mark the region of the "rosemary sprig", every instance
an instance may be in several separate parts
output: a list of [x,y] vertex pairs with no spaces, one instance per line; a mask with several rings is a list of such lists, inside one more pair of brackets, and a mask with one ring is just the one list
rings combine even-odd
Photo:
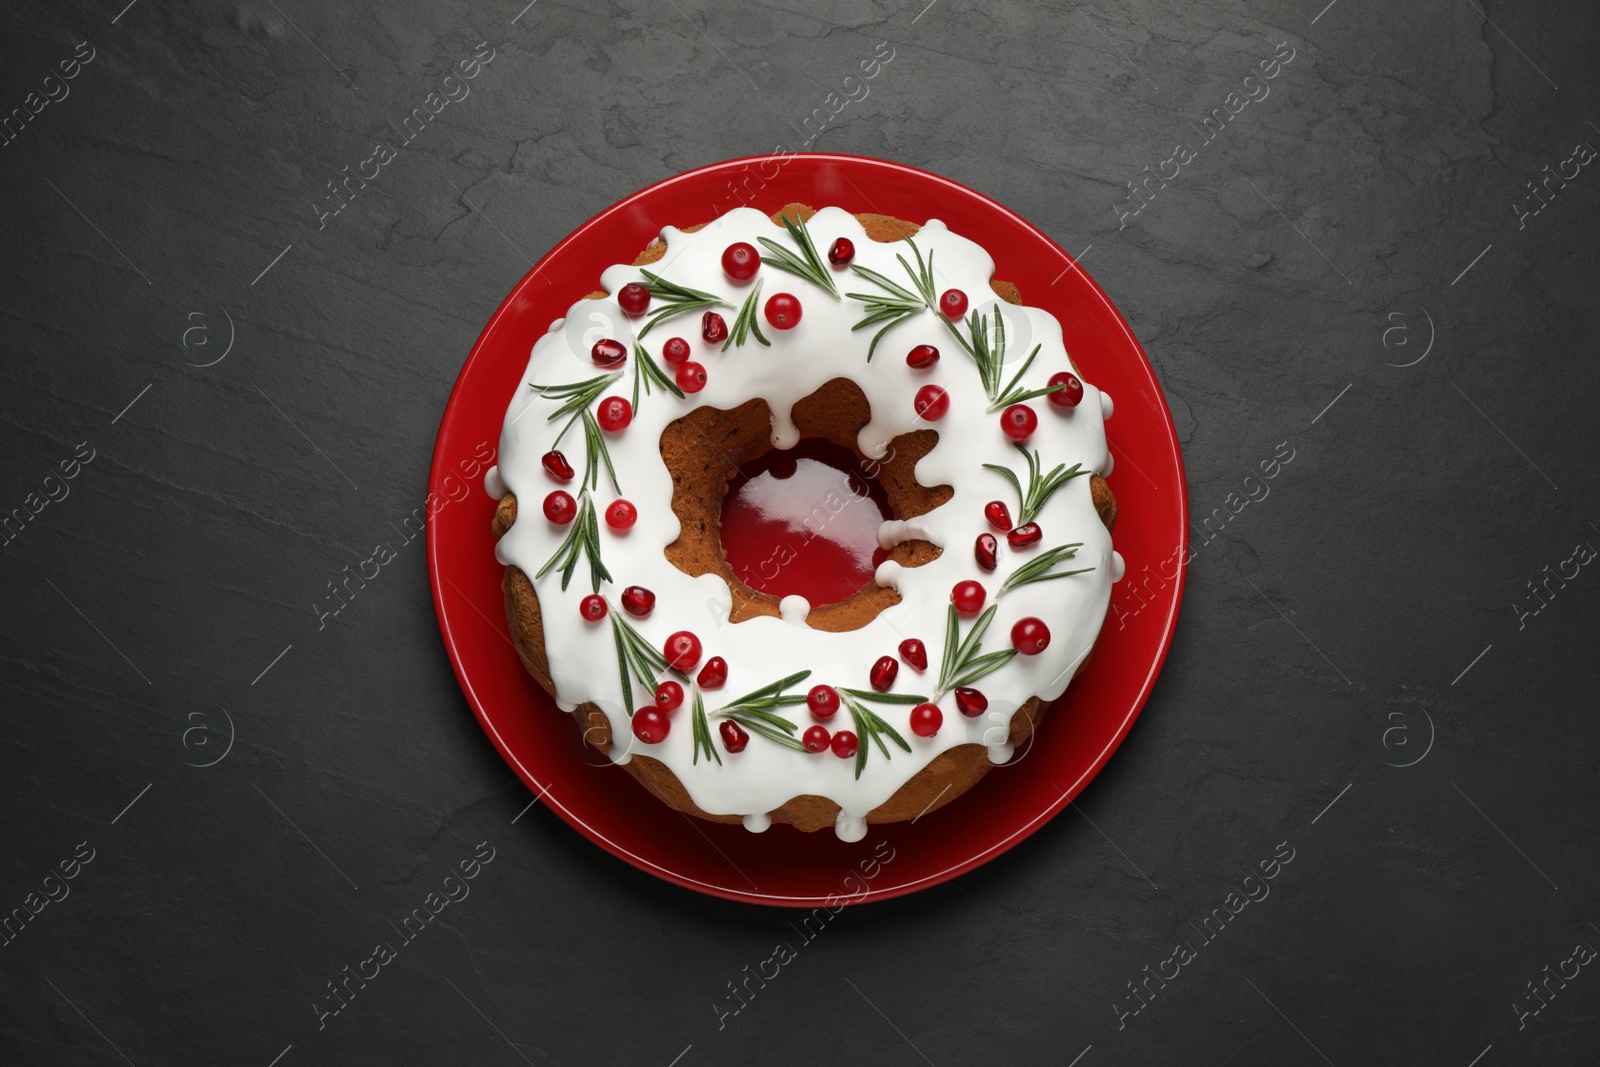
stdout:
[[1016,648],[1011,648],[980,654],[981,641],[997,610],[997,606],[992,604],[981,614],[964,640],[959,639],[959,615],[953,603],[948,610],[946,638],[941,666],[936,700],[954,689],[966,686],[1002,667],[1018,654]]
[[852,272],[884,290],[881,294],[846,293],[847,297],[864,302],[867,315],[852,328],[852,332],[884,323],[874,336],[869,347],[868,362],[870,362],[878,342],[887,331],[921,311],[936,309],[937,296],[933,273],[933,255],[931,251],[925,261],[912,239],[906,236],[905,243],[910,246],[917,261],[917,268],[913,269],[903,254],[896,257],[910,278],[913,289],[908,289],[880,273],[858,265],[851,265]]
[[594,507],[586,488],[579,493],[579,509],[564,540],[552,556],[535,575],[535,579],[541,578],[553,568],[559,565],[561,569],[561,587],[564,592],[568,586],[581,556],[588,556],[593,591],[597,593],[601,580],[609,581],[613,578],[602,562],[599,545],[599,531]]
[[692,764],[697,764],[702,751],[721,766],[722,762],[712,739],[710,728],[700,689],[696,686],[693,693],[691,715],[693,738],[693,749]]
[[1092,567],[1049,573],[1058,562],[1075,557],[1076,550],[1083,543],[1074,543],[1056,547],[1046,550],[1007,576],[996,594],[996,601],[1010,590],[1038,582],[1058,579],[1092,571]]
[[621,492],[615,469],[612,463],[607,444],[596,419],[592,412],[586,410],[581,414],[585,437],[585,469],[580,486],[599,488],[599,460],[603,462],[615,491]]
[[590,408],[602,392],[622,376],[622,370],[578,382],[547,386],[530,383],[530,388],[544,397],[562,402],[548,418],[548,422],[567,417],[551,447],[556,448],[569,429],[581,421],[585,436],[586,467],[580,485],[598,488],[599,482],[598,460],[603,460],[614,488],[621,493],[605,440]]
[[733,720],[749,731],[780,745],[798,751],[805,751],[804,746],[794,735],[798,729],[798,724],[776,713],[775,708],[794,706],[805,703],[805,696],[798,694],[785,694],[785,690],[810,676],[811,671],[804,670],[753,691],[718,709],[713,714],[716,718]]
[[681,399],[685,395],[672,379],[668,378],[659,366],[636,340],[634,346],[635,354],[632,405],[636,414],[639,407],[641,380],[646,396],[650,394],[653,383],[674,394]]
[[763,260],[767,265],[809,281],[835,297],[839,295],[829,267],[818,253],[803,219],[792,220],[784,214],[780,218],[790,237],[800,250],[800,256],[772,240],[764,237],[757,238],[766,251]]
[[[865,692],[853,690],[840,690],[841,699],[851,714],[859,741],[854,769],[855,778],[859,779],[866,765],[870,746],[869,741],[876,745],[885,760],[890,759],[890,753],[882,740],[886,734],[904,752],[911,752],[910,744],[888,723],[861,703],[857,697],[867,697]],[[881,698],[886,694],[871,694]]]
[[732,305],[711,294],[671,282],[650,271],[640,270],[653,300],[661,304],[649,316],[637,336],[641,338],[662,320],[681,314],[716,307],[732,308]]
[[726,351],[731,346],[744,344],[749,334],[753,333],[757,341],[764,346],[770,346],[770,341],[764,336],[759,327],[759,296],[764,281],[758,281],[740,309],[729,335],[720,351]]
[[[1065,382],[1029,390],[1020,388],[1019,383],[1041,349],[1041,344],[1034,347],[1010,381],[993,400],[987,411],[991,413],[1011,405],[1059,391],[1067,387]],[[995,317],[999,318],[998,308]]]
[[657,679],[664,673],[671,673],[686,679],[683,673],[669,668],[663,654],[646,640],[619,612],[613,610],[609,613],[618,654],[619,670],[621,677],[624,703],[630,715],[634,712],[633,697],[633,683],[638,682],[653,692]]
[[1013,446],[1024,455],[1028,468],[1028,486],[1025,492],[1015,472],[1008,467],[986,463],[982,465],[1001,474],[1009,480],[1018,494],[1020,513],[1017,525],[1024,525],[1033,521],[1053,493],[1073,478],[1087,473],[1079,462],[1068,469],[1064,464],[1060,464],[1041,476],[1041,463],[1037,450],[1030,451],[1018,442]]

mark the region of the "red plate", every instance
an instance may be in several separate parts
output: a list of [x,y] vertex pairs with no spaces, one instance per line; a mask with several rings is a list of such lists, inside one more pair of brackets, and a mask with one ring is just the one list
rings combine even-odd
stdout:
[[[1187,554],[1186,490],[1180,450],[1161,388],[1133,332],[1105,294],[1044,234],[998,203],[942,177],[889,161],[828,154],[797,154],[779,164],[771,157],[727,161],[669,178],[602,211],[556,246],[518,284],[488,322],[460,374],[441,423],[430,474],[428,555],[434,599],[446,648],[468,700],[495,746],[537,796],[579,832],[640,869],[687,888],[729,899],[799,908],[891,898],[939,884],[995,858],[1033,833],[1085,787],[1124,738],[1153,687],[1175,628]],[[495,503],[484,491],[473,460],[496,448],[507,403],[521,382],[531,344],[574,302],[595,289],[604,267],[632,260],[665,226],[700,223],[743,203],[769,213],[792,201],[922,221],[934,217],[992,251],[999,277],[1017,283],[1026,303],[1054,312],[1064,325],[1068,347],[1088,379],[1113,395],[1117,407],[1109,426],[1120,516],[1113,542],[1126,561],[1128,578],[1113,588],[1112,610],[1091,661],[1048,715],[1035,742],[959,800],[919,821],[872,828],[865,842],[847,845],[827,831],[805,834],[780,825],[761,835],[691,818],[661,805],[626,773],[580,744],[575,725],[525,672],[509,640],[490,525]]]

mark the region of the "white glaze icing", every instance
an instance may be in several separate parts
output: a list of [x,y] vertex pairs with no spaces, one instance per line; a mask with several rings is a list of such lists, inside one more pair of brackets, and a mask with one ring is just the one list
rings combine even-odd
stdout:
[[[852,332],[863,306],[764,264],[762,300],[782,291],[798,296],[804,313],[798,327],[784,332],[760,322],[771,348],[750,341],[723,352],[699,338],[699,311],[667,319],[648,333],[643,344],[658,363],[663,342],[681,336],[709,375],[705,389],[682,400],[659,390],[643,397],[628,428],[607,438],[624,497],[638,506],[639,524],[624,537],[601,525],[602,558],[615,581],[600,588],[616,613],[620,588],[640,584],[658,595],[651,617],[628,620],[657,648],[673,630],[690,630],[730,665],[726,686],[704,696],[710,710],[796,671],[813,672],[795,691],[818,683],[868,690],[870,666],[910,636],[922,639],[931,658],[926,675],[903,666],[893,692],[933,694],[951,589],[961,579],[980,579],[992,598],[1007,574],[1049,546],[1081,541],[1073,566],[1094,569],[1066,579],[1022,586],[1005,594],[982,646],[986,652],[1008,647],[1011,624],[1028,615],[1046,620],[1053,640],[1039,656],[1019,656],[975,685],[989,698],[989,712],[969,720],[946,694],[942,728],[930,739],[909,730],[910,705],[868,705],[908,740],[910,754],[890,745],[888,760],[873,748],[859,780],[853,759],[797,752],[752,735],[744,752],[695,761],[688,702],[674,714],[668,737],[651,746],[634,738],[623,703],[611,625],[583,623],[577,605],[592,590],[584,561],[565,591],[557,568],[533,580],[568,532],[545,520],[538,505],[555,486],[540,465],[561,424],[548,421],[559,402],[521,387],[509,403],[497,467],[484,485],[518,495],[521,517],[497,544],[496,558],[527,573],[540,599],[546,652],[561,709],[592,701],[608,716],[614,741],[610,757],[620,765],[638,751],[661,761],[676,775],[696,804],[710,813],[737,815],[756,833],[771,823],[768,813],[798,794],[818,794],[841,805],[835,832],[846,841],[862,839],[867,816],[940,752],[962,744],[982,744],[997,764],[1013,755],[1006,736],[1011,714],[1034,694],[1047,701],[1060,696],[1096,641],[1122,561],[1093,506],[1088,477],[1073,478],[1052,496],[1036,516],[1045,536],[1036,549],[1013,552],[1000,537],[1000,569],[986,574],[976,565],[972,545],[987,530],[984,503],[1001,499],[1016,514],[1015,491],[984,463],[1009,466],[1027,483],[1026,466],[989,408],[974,364],[931,310],[918,313],[885,334],[870,365],[865,356],[872,330]],[[885,561],[875,581],[898,590],[902,599],[856,632],[827,633],[805,625],[810,606],[801,596],[784,597],[780,615],[730,624],[731,591],[718,575],[686,576],[663,553],[680,532],[671,504],[673,486],[658,449],[663,428],[695,406],[730,409],[759,396],[770,404],[774,447],[791,448],[800,438],[789,415],[793,404],[837,376],[855,380],[870,402],[871,418],[857,438],[862,454],[883,457],[897,435],[931,426],[941,439],[914,469],[920,483],[953,487],[949,502],[909,522],[885,521],[878,534],[885,548],[915,536],[942,547],[941,557],[916,569]],[[1007,379],[1035,343],[1043,347],[1022,385],[1035,389],[1068,364],[1060,323],[1041,309],[1002,304],[992,294],[993,260],[980,246],[932,220],[914,237],[918,248],[934,257],[937,288],[964,290],[976,312],[1001,310],[1008,327]],[[563,384],[596,376],[589,352],[595,322],[630,351],[624,375],[604,395],[631,395],[635,333],[644,320],[630,320],[611,298],[579,301],[533,345],[524,383]],[[749,288],[726,280],[719,259],[728,244],[766,237],[786,243],[783,230],[754,209],[739,208],[692,234],[665,227],[666,254],[649,269],[673,281],[717,295],[735,307],[720,311],[731,324]],[[1110,472],[1104,422],[1112,400],[1085,380],[1083,402],[1066,413],[1034,398],[1039,425],[1030,442],[1047,469],[1059,463]],[[816,246],[823,253],[842,235],[856,245],[855,263],[904,283],[903,244],[878,244],[847,211],[824,207],[807,224]],[[930,424],[916,415],[911,398],[930,382],[950,392],[949,414]],[[614,265],[600,279],[609,294],[643,278],[636,266]],[[905,353],[921,343],[938,347],[940,362],[922,372],[906,366]],[[842,270],[833,275],[841,293],[875,291],[866,280]],[[560,445],[582,477],[582,436],[576,427]],[[593,496],[597,513],[618,496],[604,476]],[[802,705],[781,710],[803,730],[814,722]],[[829,728],[850,728],[848,711],[841,711]]]

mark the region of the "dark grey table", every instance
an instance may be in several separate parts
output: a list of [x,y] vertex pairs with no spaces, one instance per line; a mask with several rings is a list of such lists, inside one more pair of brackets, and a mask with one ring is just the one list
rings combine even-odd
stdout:
[[[0,1062],[37,1064],[1061,1064],[1589,1064],[1600,1051],[1595,640],[1600,614],[1596,488],[1596,11],[1584,2],[1051,3],[538,3],[75,0],[7,4],[0,57],[3,205],[3,555]],[[1183,614],[1161,683],[1124,747],[1071,810],[1003,859],[936,891],[847,911],[803,943],[785,913],[701,898],[639,874],[577,836],[529,797],[475,725],[440,648],[419,537],[335,616],[327,590],[422,502],[431,443],[451,383],[487,315],[536,258],[597,209],[691,166],[780,146],[880,155],[948,174],[1027,215],[1083,261],[1134,325],[1164,381],[1185,448],[1196,543]],[[800,950],[752,999],[729,993],[784,940]],[[448,891],[436,920],[408,939],[401,919]],[[1281,454],[1293,455],[1270,483],[1246,477]]]

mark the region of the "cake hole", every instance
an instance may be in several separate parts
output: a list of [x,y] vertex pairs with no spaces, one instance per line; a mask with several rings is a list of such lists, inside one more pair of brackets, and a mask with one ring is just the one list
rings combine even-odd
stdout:
[[719,535],[724,555],[735,576],[756,592],[779,598],[796,594],[806,598],[814,608],[843,601],[873,582],[875,568],[890,555],[877,544],[878,526],[893,515],[884,488],[850,449],[823,438],[808,438],[787,451],[771,451],[741,463],[722,500]]

